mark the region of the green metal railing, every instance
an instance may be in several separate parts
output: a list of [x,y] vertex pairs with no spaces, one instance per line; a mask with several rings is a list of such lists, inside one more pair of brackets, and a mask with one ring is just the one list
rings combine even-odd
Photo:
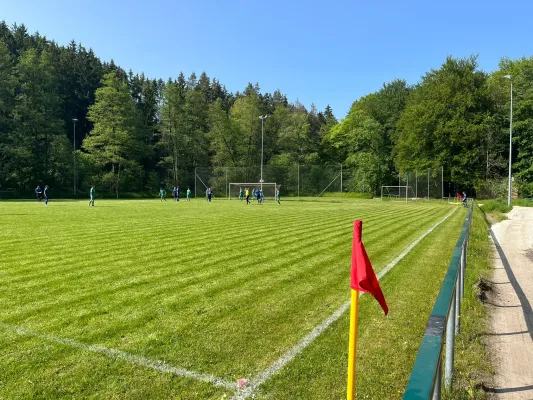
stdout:
[[[446,390],[450,390],[452,381],[454,358],[455,337],[460,331],[460,323],[461,303],[464,293],[464,279],[467,262],[467,252],[473,209],[473,201],[470,201],[469,210],[464,222],[461,233],[453,252],[452,258],[428,322],[426,329],[403,399],[408,400],[437,400],[441,399],[442,387],[442,363],[445,362],[444,380]],[[447,350],[443,361],[443,354],[444,343]]]

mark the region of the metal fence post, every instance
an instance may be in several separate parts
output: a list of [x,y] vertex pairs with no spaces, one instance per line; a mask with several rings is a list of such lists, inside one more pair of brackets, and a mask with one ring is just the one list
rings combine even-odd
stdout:
[[437,374],[434,387],[433,392],[432,400],[441,400],[441,396],[442,376],[442,356],[441,356],[438,367],[437,372]]
[[415,171],[415,198],[418,199],[418,190],[417,192],[418,180],[417,171]]
[[443,166],[441,166],[441,202],[443,201],[444,197],[444,189],[443,172]]
[[462,248],[461,252],[460,269],[460,294],[461,300],[464,296],[464,282],[465,270],[466,250],[464,242]]
[[[455,335],[455,298],[453,298],[451,304],[447,319],[446,336],[446,344],[445,367],[445,387],[448,392],[451,388],[452,378],[453,373],[454,357]],[[455,297],[456,290],[454,290],[454,297]],[[456,279],[456,286],[458,283]]]
[[342,203],[343,192],[342,194],[343,186],[343,166],[341,162],[340,167],[340,200]]
[[299,191],[300,193],[300,176],[299,172],[300,170],[300,166],[298,162],[297,167],[297,185],[298,199],[299,201],[300,196]]
[[461,286],[461,271],[459,271],[459,273],[455,288],[455,331],[456,335],[460,333],[460,327],[461,307],[461,294],[460,290]]
[[427,189],[428,187],[427,196],[428,201],[430,198],[430,168],[428,168],[427,183]]

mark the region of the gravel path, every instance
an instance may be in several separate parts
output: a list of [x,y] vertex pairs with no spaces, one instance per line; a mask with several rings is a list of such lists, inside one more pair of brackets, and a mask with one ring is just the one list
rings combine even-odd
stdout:
[[495,373],[493,387],[488,389],[495,399],[533,399],[533,224],[533,208],[513,207],[506,220],[492,226],[492,235],[494,242],[494,268],[492,282],[493,291],[489,295],[490,330],[487,336]]

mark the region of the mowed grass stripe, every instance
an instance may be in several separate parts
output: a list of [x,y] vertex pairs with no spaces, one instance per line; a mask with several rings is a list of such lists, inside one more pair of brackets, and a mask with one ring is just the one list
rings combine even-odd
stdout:
[[[383,267],[401,251],[395,237],[409,245],[417,236],[416,232],[448,212],[450,208],[419,205],[391,207],[372,204],[359,207],[356,203],[343,205],[318,204],[246,208],[219,203],[216,211],[204,203],[188,209],[191,214],[181,216],[189,230],[183,236],[163,227],[176,216],[152,204],[141,203],[143,210],[127,217],[128,224],[115,207],[106,219],[116,221],[100,226],[100,230],[115,229],[117,223],[128,228],[116,230],[118,237],[111,241],[88,241],[98,222],[91,220],[88,229],[80,221],[95,215],[78,215],[76,207],[63,207],[64,215],[51,217],[48,223],[61,230],[61,240],[49,242],[38,240],[39,246],[22,258],[28,259],[46,249],[51,257],[27,283],[33,285],[30,293],[24,291],[25,280],[16,274],[17,253],[9,255],[14,265],[8,278],[15,277],[17,282],[5,296],[10,306],[1,312],[1,318],[46,332],[61,334],[91,343],[105,345],[151,358],[161,359],[184,368],[202,371],[231,380],[237,377],[256,373],[302,336],[302,329],[310,329],[337,307],[344,294],[348,271],[352,221],[357,218],[364,219],[367,248],[381,249],[377,242],[386,242],[387,254],[379,254]],[[254,236],[254,226],[262,226],[261,239]],[[173,255],[176,251],[185,262],[173,263]],[[89,261],[83,257],[94,252],[101,256]],[[152,219],[156,222],[146,227],[146,219]],[[52,257],[59,252],[64,254],[64,258]],[[112,260],[103,266],[102,258]],[[23,267],[26,273],[32,273],[31,268]]]
[[[81,271],[76,274],[72,274],[64,273],[67,271],[63,271],[63,273],[61,277],[56,278],[57,281],[61,281],[62,279],[67,280],[71,280],[77,278],[82,277],[85,275],[90,275],[93,271],[94,270],[84,268],[86,269],[79,270]],[[43,280],[44,274],[40,274],[36,276],[39,280],[39,282],[34,286],[40,286],[43,282]],[[103,270],[101,267],[98,267],[93,269],[100,273],[101,274],[105,271],[105,267]],[[155,257],[150,254],[146,255],[147,259],[152,259]],[[230,249],[232,254],[236,253],[236,249]],[[95,279],[101,279],[95,273],[94,278]],[[30,285],[26,285],[27,288],[32,288],[32,286]],[[306,231],[308,230],[308,226],[302,230]],[[230,256],[226,258],[229,260],[233,257]],[[219,259],[218,262],[223,262],[224,260]],[[48,284],[53,283],[50,281],[45,282]],[[110,266],[109,269],[113,269],[113,266]],[[137,252],[137,258],[139,258],[139,254]],[[276,243],[272,245],[270,246],[273,246],[277,245]],[[281,236],[282,240],[285,237]],[[140,268],[143,270],[144,266]],[[301,238],[297,239],[301,241]],[[189,260],[193,262],[193,259]],[[29,280],[27,276],[25,278]],[[22,277],[18,278],[22,280]],[[14,283],[12,280],[11,284]],[[156,257],[156,261],[158,261],[157,259]],[[186,262],[189,261],[188,259]],[[202,265],[201,263],[200,266]]]
[[[145,276],[138,277],[136,281],[130,282],[126,285],[123,288],[126,289],[129,287],[134,287],[141,283],[145,280],[150,279],[152,274],[151,272]],[[117,286],[110,289],[110,291],[115,291],[123,287]],[[408,236],[409,232],[405,229],[404,232],[405,236]],[[159,278],[160,279],[167,279],[167,275]],[[235,268],[239,268],[242,266],[238,263]],[[198,275],[194,275],[194,279],[200,278]],[[74,277],[68,276],[66,279],[70,280]],[[104,294],[106,293],[100,290],[99,294]],[[261,259],[260,262],[263,262],[267,260]],[[46,282],[48,285],[54,282]],[[207,279],[211,278],[213,276],[208,276]],[[292,251],[290,247],[288,253]],[[226,261],[222,259],[223,260],[218,260],[221,262]],[[310,245],[314,245],[314,243],[310,243]],[[300,250],[304,251],[307,249],[302,249]],[[227,259],[231,261],[231,257]],[[325,237],[326,240],[330,237]],[[229,272],[226,269],[225,273]],[[189,282],[183,282],[186,284]],[[337,234],[333,236],[338,236]],[[127,272],[130,273],[131,271]],[[101,278],[96,278],[99,279]]]
[[[147,253],[149,254],[143,255],[146,257],[147,261],[157,262],[161,260],[162,261],[166,258],[168,258],[168,256],[162,256],[159,258],[154,256],[152,252]],[[108,253],[104,250],[102,248],[99,252],[99,257],[104,257]],[[36,276],[40,281],[45,276],[44,273],[40,273],[42,274],[37,274]],[[90,273],[91,271],[92,270],[83,269],[82,272],[79,272],[80,275],[84,273]],[[110,249],[109,248],[109,252],[117,253],[116,248],[115,250],[111,250],[111,245],[109,245]],[[99,267],[98,272],[102,273],[106,270]],[[24,275],[24,279],[29,280],[30,277],[28,275]],[[158,247],[153,246],[155,247],[153,248],[161,248],[161,243],[156,244]],[[302,228],[301,231],[306,231],[309,227],[305,226],[307,227]],[[143,256],[138,253],[136,255],[138,259]],[[70,258],[64,257],[63,260],[71,261],[70,260]],[[70,279],[76,277],[74,276],[70,276],[70,275],[66,278]],[[282,239],[286,236],[284,235],[280,235],[279,238]],[[63,276],[65,276],[64,274],[69,270],[63,270]],[[163,240],[172,240],[174,239],[163,238]],[[190,260],[191,261],[195,259],[193,255],[190,259]],[[61,257],[60,259],[56,261],[62,261]],[[19,279],[23,279],[22,275]],[[16,283],[16,281],[12,281],[12,283]],[[81,253],[80,256],[83,256],[83,253]],[[106,245],[102,247],[105,249]],[[185,260],[184,263],[185,262],[189,261],[189,260]],[[214,245],[217,243],[211,243]],[[61,248],[57,250],[63,250]],[[183,262],[183,261],[180,260],[180,262]],[[56,273],[54,272],[49,272],[52,273]],[[234,242],[237,243],[239,242]],[[121,253],[124,254],[126,253]]]

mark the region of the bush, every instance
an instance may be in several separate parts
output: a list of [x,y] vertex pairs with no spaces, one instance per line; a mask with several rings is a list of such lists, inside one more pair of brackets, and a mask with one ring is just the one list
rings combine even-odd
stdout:
[[507,201],[502,199],[497,199],[493,200],[484,200],[481,207],[484,212],[487,213],[496,212],[503,213],[507,213],[511,211],[512,207],[513,206],[507,206]]

